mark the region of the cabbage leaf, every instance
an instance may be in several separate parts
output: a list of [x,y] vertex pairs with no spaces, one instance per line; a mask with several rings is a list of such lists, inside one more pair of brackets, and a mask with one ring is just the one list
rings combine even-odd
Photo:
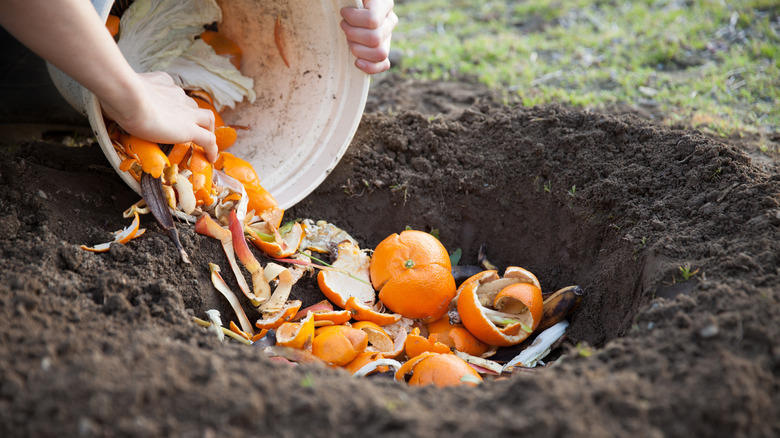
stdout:
[[132,68],[138,72],[164,71],[170,74],[179,85],[186,89],[202,89],[211,95],[218,111],[226,107],[232,107],[245,98],[252,103],[256,98],[253,79],[242,75],[227,58],[217,55],[210,46],[198,38],[203,31],[205,26],[221,20],[221,10],[215,0],[135,0],[123,14],[120,20],[120,37],[117,44]]

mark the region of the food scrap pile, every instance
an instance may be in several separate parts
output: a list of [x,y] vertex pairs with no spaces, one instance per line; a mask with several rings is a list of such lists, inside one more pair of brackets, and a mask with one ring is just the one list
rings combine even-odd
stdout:
[[[325,221],[299,220],[283,224],[284,213],[270,193],[263,188],[251,164],[227,151],[238,138],[237,127],[226,125],[218,112],[244,99],[254,100],[251,79],[240,75],[241,51],[234,43],[207,27],[219,22],[220,10],[213,0],[190,0],[185,2],[137,0],[120,17],[112,16],[107,25],[130,61],[140,71],[159,70],[173,72],[200,107],[212,110],[215,116],[219,159],[213,164],[206,159],[203,149],[194,144],[159,145],[128,134],[110,120],[106,122],[117,154],[122,158],[121,170],[129,173],[141,184],[144,200],[130,207],[124,214],[134,221],[111,242],[83,248],[95,252],[108,251],[113,243],[125,244],[143,234],[138,214],[151,212],[177,245],[184,261],[188,261],[176,233],[170,211],[195,223],[196,232],[219,240],[242,294],[238,295],[228,287],[216,262],[209,266],[214,287],[230,304],[236,316],[224,327],[218,311],[207,311],[207,318],[194,320],[220,337],[261,346],[275,360],[294,363],[316,363],[342,368],[356,376],[387,373],[411,385],[475,385],[486,379],[511,374],[515,368],[537,366],[566,331],[568,316],[582,300],[583,290],[575,285],[544,295],[537,276],[521,267],[508,267],[503,275],[482,256],[481,266],[457,266],[457,252],[450,254],[438,239],[430,233],[410,229],[387,237],[372,252],[362,248],[348,233]],[[289,299],[293,287],[304,275],[315,274],[325,300],[303,309],[301,301]],[[249,244],[275,260],[263,266],[255,256]],[[182,24],[172,27],[159,17],[174,17]],[[247,314],[245,308],[260,315],[253,324]],[[238,263],[252,276],[248,283]],[[497,353],[511,350],[511,357]]]

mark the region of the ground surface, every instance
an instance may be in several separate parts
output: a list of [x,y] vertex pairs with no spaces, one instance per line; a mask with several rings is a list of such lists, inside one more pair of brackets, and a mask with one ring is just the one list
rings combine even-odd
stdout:
[[[388,78],[374,89],[361,125],[347,155],[323,185],[286,216],[325,219],[346,229],[367,248],[407,226],[428,231],[436,229],[448,250],[463,249],[465,263],[475,263],[478,245],[486,242],[491,260],[501,266],[520,265],[536,273],[546,290],[579,283],[588,291],[553,366],[470,389],[411,389],[382,378],[354,379],[339,371],[309,366],[291,367],[269,361],[258,349],[235,343],[221,343],[189,321],[211,307],[230,312],[209,283],[207,262],[225,263],[218,243],[179,226],[193,264],[181,265],[171,243],[150,218],[144,218],[147,235],[106,254],[85,253],[77,246],[109,240],[111,231],[127,225],[120,213],[138,199],[109,167],[97,146],[71,150],[51,141],[26,142],[4,150],[0,158],[0,434],[4,436],[648,436],[780,436],[780,180],[775,162],[763,158],[747,137],[727,144],[696,132],[659,127],[632,115],[602,115],[556,107],[530,108],[498,106],[484,88],[468,83],[417,83]],[[314,282],[307,278],[293,293],[309,304],[320,299]],[[685,282],[682,267],[697,273]]]

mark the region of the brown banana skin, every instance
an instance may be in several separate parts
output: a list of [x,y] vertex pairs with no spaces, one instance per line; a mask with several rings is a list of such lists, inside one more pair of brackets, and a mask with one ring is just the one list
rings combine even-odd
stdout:
[[543,306],[543,315],[540,323],[535,332],[540,332],[550,327],[567,318],[578,306],[581,302],[584,296],[584,291],[579,285],[575,285],[565,287],[544,297]]

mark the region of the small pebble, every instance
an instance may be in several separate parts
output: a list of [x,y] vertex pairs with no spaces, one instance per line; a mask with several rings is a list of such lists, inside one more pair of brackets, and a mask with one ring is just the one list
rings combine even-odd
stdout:
[[706,326],[699,331],[699,336],[704,339],[712,338],[718,334],[719,330],[718,326],[713,324],[711,324]]

